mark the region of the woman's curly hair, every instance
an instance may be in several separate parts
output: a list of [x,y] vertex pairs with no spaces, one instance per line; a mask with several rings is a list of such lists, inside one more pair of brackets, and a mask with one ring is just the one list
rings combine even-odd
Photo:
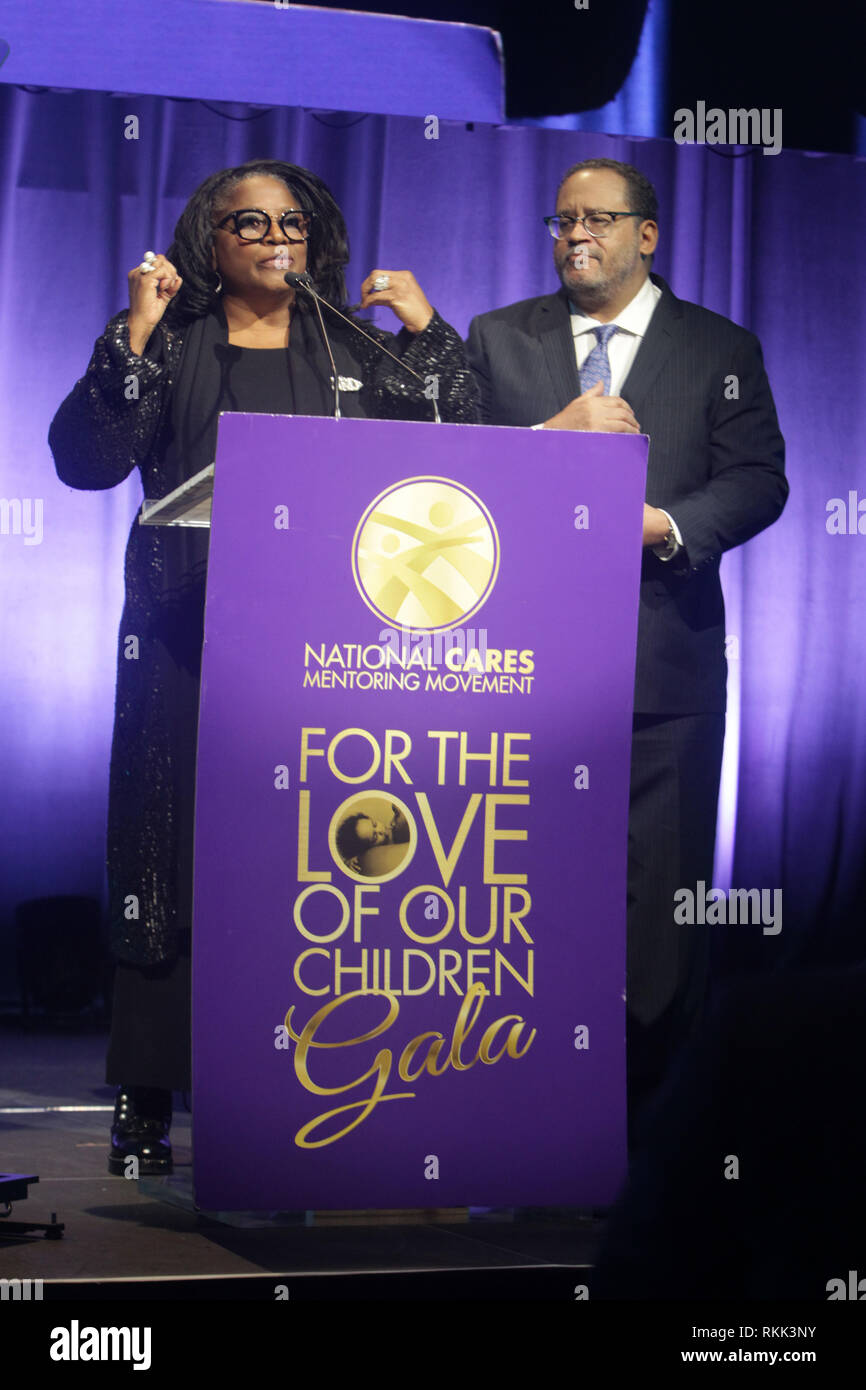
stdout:
[[[211,311],[217,300],[217,277],[211,265],[214,229],[234,187],[249,176],[262,175],[278,179],[291,189],[301,209],[312,215],[307,251],[307,269],[320,296],[340,309],[345,308],[346,290],[343,269],[350,259],[345,219],[325,183],[308,170],[282,161],[266,159],[253,161],[212,174],[196,189],[176,224],[173,241],[166,254],[184,280],[181,289],[167,307],[165,317],[168,325],[178,327]],[[307,296],[299,295],[297,308],[307,312],[311,304]]]

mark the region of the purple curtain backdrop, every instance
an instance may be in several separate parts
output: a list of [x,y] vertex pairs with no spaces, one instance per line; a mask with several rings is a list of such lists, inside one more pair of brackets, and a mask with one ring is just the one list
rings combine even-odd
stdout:
[[[542,225],[564,168],[583,157],[607,156],[638,164],[654,182],[660,197],[660,246],[655,265],[678,295],[736,319],[760,336],[786,442],[792,495],[780,522],[723,563],[732,645],[729,729],[715,886],[782,888],[785,926],[779,938],[731,927],[722,941],[720,967],[864,956],[855,922],[866,886],[866,535],[827,534],[827,501],[858,491],[865,513],[866,319],[859,233],[866,218],[866,161],[791,153],[728,158],[713,150],[585,132],[440,123],[438,140],[426,139],[424,120],[305,112],[92,94],[39,93],[0,89],[2,269],[0,282],[0,495],[43,524],[28,538],[7,506],[0,541],[4,599],[0,613],[0,763],[2,771],[0,930],[8,944],[15,902],[45,893],[101,893],[116,630],[122,599],[122,558],[126,535],[141,496],[136,478],[107,493],[71,492],[55,476],[46,440],[51,415],[87,364],[94,339],[126,299],[126,274],[147,248],[166,249],[177,216],[195,185],[211,171],[258,156],[282,157],[312,168],[328,181],[347,215],[351,238],[350,295],[373,265],[412,269],[439,310],[464,333],[475,313],[556,288],[550,241]],[[139,116],[139,139],[124,138],[124,117]]]

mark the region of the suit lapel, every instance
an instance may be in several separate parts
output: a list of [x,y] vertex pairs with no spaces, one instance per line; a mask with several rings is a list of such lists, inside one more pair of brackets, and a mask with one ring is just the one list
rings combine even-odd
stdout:
[[[661,276],[651,275],[652,281],[663,291],[620,393],[640,419],[640,408],[673,350],[682,314],[679,302]],[[553,388],[561,409],[582,392],[577,366],[567,298],[561,290],[555,295],[545,296],[539,303],[538,330]]]
[[563,293],[543,297],[539,305],[538,332],[559,410],[581,393],[580,379],[577,367],[567,299]]
[[652,275],[652,281],[662,289],[662,296],[659,300],[620,393],[632,408],[636,416],[640,420],[640,410],[656,378],[665,365],[674,346],[682,314],[680,303],[660,276]]

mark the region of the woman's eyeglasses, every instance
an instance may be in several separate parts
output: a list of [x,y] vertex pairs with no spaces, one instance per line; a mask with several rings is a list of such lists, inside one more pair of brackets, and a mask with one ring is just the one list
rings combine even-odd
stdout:
[[272,217],[262,209],[244,209],[231,212],[217,225],[216,229],[229,229],[243,240],[250,242],[262,242],[270,233],[274,221],[290,242],[304,242],[308,240],[311,229],[312,214],[296,209],[289,209],[276,217]]

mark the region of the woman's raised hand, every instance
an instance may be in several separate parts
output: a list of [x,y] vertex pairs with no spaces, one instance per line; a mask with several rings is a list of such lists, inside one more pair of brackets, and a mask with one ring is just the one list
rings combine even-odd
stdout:
[[165,256],[148,253],[144,261],[129,272],[129,325],[130,347],[133,352],[140,356],[153,330],[161,319],[169,302],[177,293],[183,283],[174,266]]
[[360,309],[382,304],[388,305],[407,328],[416,333],[426,328],[433,316],[433,310],[412,272],[377,269],[371,272],[362,283]]

